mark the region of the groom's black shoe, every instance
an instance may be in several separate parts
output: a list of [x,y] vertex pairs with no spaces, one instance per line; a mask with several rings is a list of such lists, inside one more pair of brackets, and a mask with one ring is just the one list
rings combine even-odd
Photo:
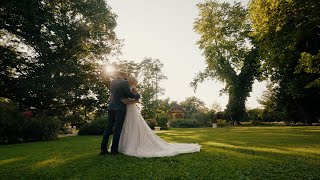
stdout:
[[113,151],[109,154],[114,155],[115,155],[119,153],[118,151]]
[[110,153],[106,150],[101,150],[99,154],[100,155],[106,155]]

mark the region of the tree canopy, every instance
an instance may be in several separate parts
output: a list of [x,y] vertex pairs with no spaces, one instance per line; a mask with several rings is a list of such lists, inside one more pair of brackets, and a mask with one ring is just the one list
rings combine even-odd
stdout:
[[275,98],[275,107],[286,114],[286,119],[291,121],[304,120],[310,122],[315,121],[320,115],[319,109],[314,105],[320,101],[319,86],[320,75],[319,71],[320,29],[319,21],[320,11],[320,2],[316,0],[304,1],[294,0],[288,1],[252,0],[249,5],[250,18],[252,22],[253,31],[252,34],[256,40],[259,47],[259,53],[263,56],[264,64],[264,71],[266,76],[269,77],[274,84]]
[[1,1],[0,32],[0,51],[1,57],[0,68],[0,96],[8,98],[18,102],[21,109],[28,109],[33,108],[40,113],[50,115],[65,115],[71,110],[75,110],[88,107],[92,108],[106,105],[108,94],[102,73],[102,68],[98,62],[106,62],[109,54],[117,53],[120,44],[115,34],[114,29],[116,26],[116,15],[112,12],[110,7],[102,0],[78,0],[74,1],[68,0],[27,0],[23,1],[15,0],[6,0]]

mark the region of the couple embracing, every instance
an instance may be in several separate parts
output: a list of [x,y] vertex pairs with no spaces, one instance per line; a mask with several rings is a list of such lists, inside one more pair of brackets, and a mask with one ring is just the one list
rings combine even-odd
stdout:
[[[129,156],[144,157],[158,157],[173,156],[184,153],[191,153],[200,151],[200,144],[170,143],[168,143],[156,135],[146,122],[140,113],[136,105],[141,97],[137,90],[136,86],[138,82],[136,78],[128,75],[125,71],[119,70],[116,74],[116,78],[111,81],[110,87],[111,95],[108,107],[108,124],[104,133],[102,142],[100,155],[109,154],[114,155],[120,152]],[[111,144],[111,152],[108,151],[108,143],[109,137],[113,128],[114,128],[113,136]]]

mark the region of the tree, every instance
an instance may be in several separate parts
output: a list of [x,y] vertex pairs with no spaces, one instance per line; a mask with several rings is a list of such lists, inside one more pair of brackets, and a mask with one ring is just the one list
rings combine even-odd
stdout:
[[259,53],[263,56],[264,62],[264,71],[266,75],[270,77],[271,81],[276,85],[275,90],[275,104],[277,108],[284,112],[286,121],[296,121],[303,120],[310,123],[320,117],[319,107],[313,106],[320,101],[319,86],[319,69],[320,31],[319,20],[320,2],[316,0],[304,1],[295,0],[289,1],[252,0],[250,4],[250,18],[252,22],[253,30],[252,36],[256,39],[259,49]]
[[163,93],[164,89],[160,87],[159,83],[163,80],[168,78],[163,74],[162,70],[163,66],[159,59],[145,58],[139,65],[139,72],[140,72],[139,76],[142,81],[139,86],[139,88],[141,91],[142,98],[141,99],[142,105],[143,107],[141,112],[143,116],[147,119],[154,118],[157,110],[158,108],[158,95]]
[[184,101],[180,102],[180,106],[185,110],[185,115],[188,119],[189,118],[194,114],[199,112],[203,112],[208,110],[209,109],[205,107],[205,103],[196,97],[194,96],[190,97],[189,97]]
[[159,114],[169,114],[172,107],[170,104],[170,99],[168,98],[164,99],[161,99],[157,100],[157,108],[156,112],[157,116]]
[[219,3],[215,1],[207,1],[197,5],[200,11],[199,15],[200,17],[194,22],[194,30],[201,36],[197,43],[205,56],[207,66],[204,72],[201,72],[196,76],[191,85],[196,88],[198,83],[203,82],[206,78],[218,79],[226,84],[224,91],[230,95],[225,114],[231,120],[239,122],[245,115],[245,101],[252,89],[252,85],[255,78],[259,76],[258,72],[259,62],[257,55],[257,48],[253,47],[252,40],[249,34],[251,31],[251,26],[248,17],[248,11],[239,3],[235,3],[233,6],[228,3]]
[[63,116],[70,114],[75,110],[80,108],[84,108],[91,111],[95,108],[105,107],[108,94],[102,73],[102,68],[98,62],[105,62],[107,55],[118,52],[119,42],[114,32],[116,24],[116,15],[111,12],[111,8],[102,0],[91,1],[31,0],[20,1],[16,0],[5,0],[1,1],[0,34],[0,52],[1,56],[0,69],[0,88],[1,90],[0,95],[18,102],[21,109],[25,109],[34,108],[39,114]]
[[223,110],[222,109],[221,105],[219,103],[215,102],[211,105],[211,109],[215,111],[216,112]]
[[279,89],[280,88],[270,82],[267,84],[267,88],[263,93],[262,97],[258,99],[258,101],[263,107],[263,121],[271,122],[278,121],[283,121],[285,118],[284,113],[281,108],[280,109],[277,105],[277,94]]
[[212,109],[210,109],[206,107],[204,102],[198,98],[194,96],[192,96],[187,98],[184,101],[180,102],[180,107],[184,110],[185,114],[184,117],[187,118],[191,119],[198,123],[198,125],[204,126],[205,127],[213,125],[211,124],[214,119],[216,119],[216,114],[215,116],[216,111]]

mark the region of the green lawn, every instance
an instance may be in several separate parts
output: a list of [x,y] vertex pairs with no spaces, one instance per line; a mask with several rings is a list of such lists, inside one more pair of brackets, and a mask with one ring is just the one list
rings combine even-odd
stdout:
[[66,137],[56,141],[42,142],[0,146],[0,179],[124,179],[238,179],[320,179],[320,127],[235,127],[214,129],[210,128],[194,129],[173,129],[158,133],[161,137],[170,142],[197,142],[203,146],[200,153],[178,155],[174,157],[156,158],[139,158],[122,155],[110,156],[98,156],[101,136],[86,136]]

